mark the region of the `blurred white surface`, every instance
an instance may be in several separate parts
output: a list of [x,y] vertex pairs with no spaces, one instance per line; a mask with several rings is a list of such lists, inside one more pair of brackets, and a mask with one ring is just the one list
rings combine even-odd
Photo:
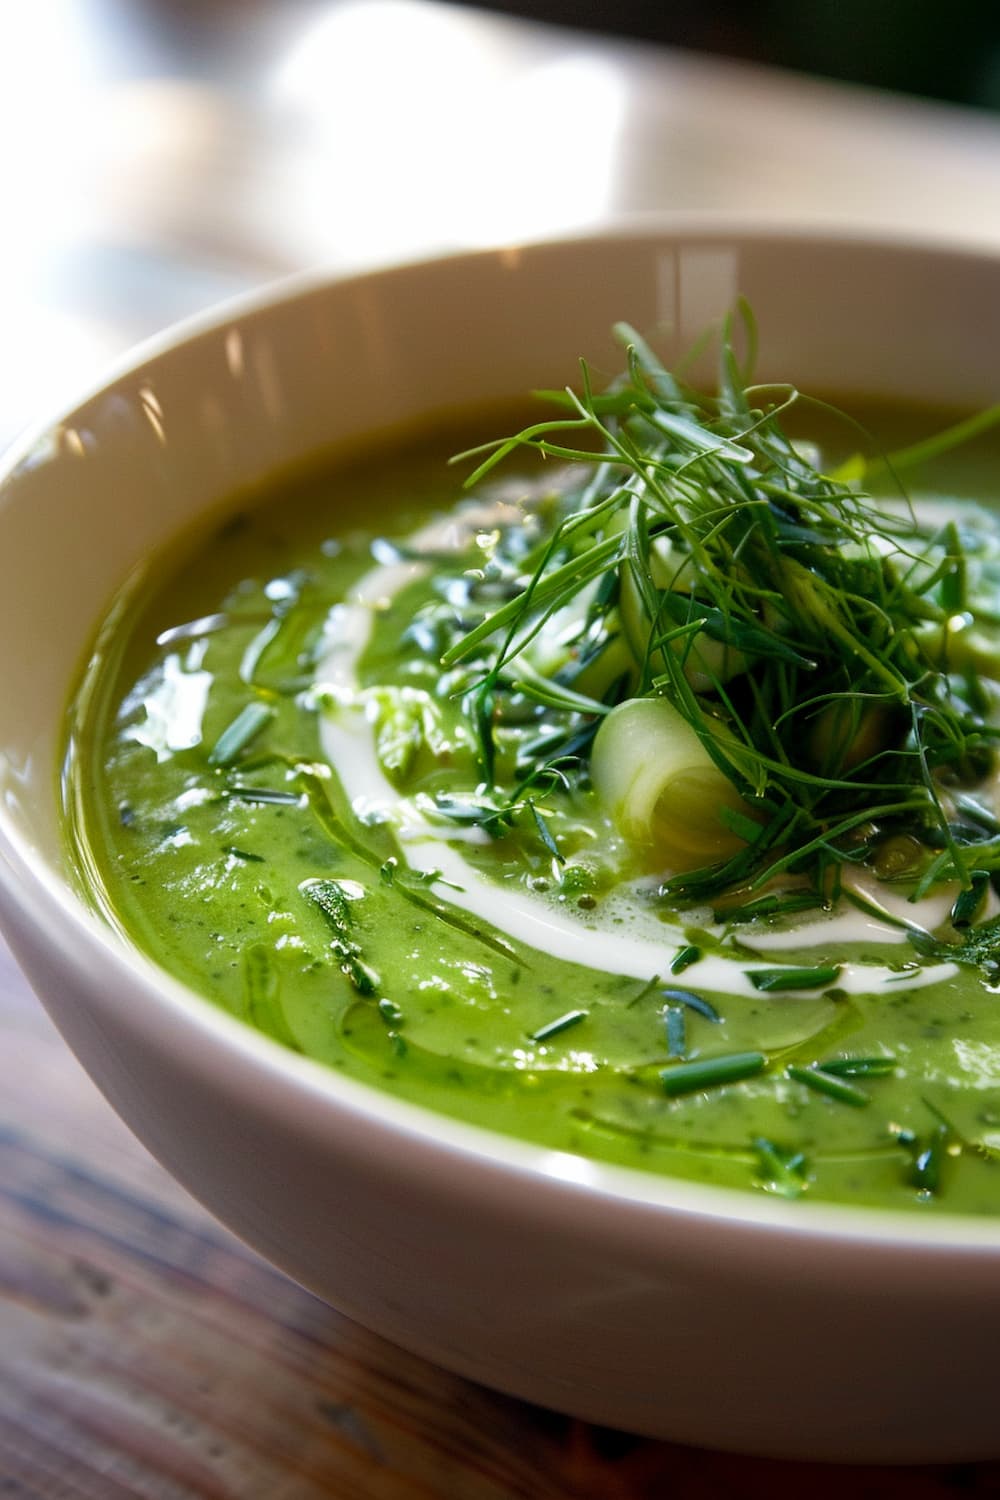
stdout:
[[8,206],[0,250],[0,437],[77,392],[126,344],[234,292],[315,264],[348,265],[583,228],[610,217],[670,210],[737,210],[761,218],[799,217],[895,228],[969,242],[1000,244],[1000,118],[648,46],[564,31],[428,0],[50,0],[44,5],[4,7],[0,23],[0,125]]

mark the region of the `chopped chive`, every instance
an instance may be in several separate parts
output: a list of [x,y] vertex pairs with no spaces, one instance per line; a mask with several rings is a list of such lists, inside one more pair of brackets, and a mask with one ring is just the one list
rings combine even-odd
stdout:
[[936,1127],[932,1133],[929,1143],[918,1151],[914,1158],[909,1176],[910,1183],[921,1192],[933,1194],[939,1190],[941,1183],[941,1171],[949,1136],[948,1128],[943,1124]]
[[700,948],[695,945],[687,945],[678,950],[670,966],[670,973],[678,974],[700,960],[702,953]]
[[381,998],[378,1002],[378,1010],[383,1019],[390,1025],[400,1025],[405,1017],[402,1009],[393,1001],[387,998]]
[[[730,925],[748,924],[761,919],[793,914],[827,906],[826,899],[814,891],[784,895],[772,894],[729,908],[723,908],[713,911],[714,921]],[[760,828],[754,825],[758,834]]]
[[877,1056],[875,1057],[849,1057],[824,1060],[816,1065],[825,1073],[839,1077],[882,1077],[891,1075],[897,1067],[897,1061],[895,1057]]
[[648,981],[641,988],[627,1003],[627,1007],[631,1009],[658,989],[660,982],[659,976],[655,975]]
[[856,1107],[863,1107],[870,1102],[869,1095],[841,1077],[825,1072],[816,1065],[802,1066],[791,1064],[786,1068],[787,1077],[837,1101]]
[[721,1018],[718,1012],[712,1004],[703,997],[695,992],[680,988],[664,988],[660,992],[663,999],[669,1004],[675,1004],[688,1007],[714,1023],[720,1022]]
[[246,862],[265,862],[264,856],[247,851],[235,845],[227,845],[223,847],[223,853]]
[[226,789],[224,795],[231,798],[252,803],[295,806],[299,804],[300,798],[297,794],[273,788],[260,788],[249,786],[235,786]]
[[989,887],[990,875],[988,871],[974,869],[970,874],[970,886],[960,891],[951,909],[950,917],[953,926],[958,930],[970,926],[978,913]]
[[544,819],[531,799],[526,799],[526,805],[530,812],[540,838],[548,851],[557,862],[561,865],[565,864],[565,858],[560,851]]
[[585,1010],[580,1009],[570,1011],[548,1023],[529,1035],[531,1040],[537,1042],[544,1042],[556,1036],[584,1020],[589,1013]]
[[683,1006],[674,1004],[666,1005],[663,1013],[665,1021],[668,1055],[673,1058],[683,1058],[686,1054],[686,1014]]
[[662,1070],[660,1075],[664,1090],[670,1096],[677,1096],[750,1078],[761,1072],[766,1066],[766,1057],[758,1052],[744,1052],[695,1061],[676,1063]]
[[276,714],[271,706],[261,702],[253,702],[246,705],[237,716],[220,735],[208,756],[209,765],[220,767],[232,765],[239,755],[263,730]]
[[790,1198],[800,1197],[807,1187],[806,1177],[807,1163],[804,1154],[798,1151],[793,1152],[786,1150],[767,1138],[761,1136],[754,1139],[752,1143],[758,1158],[760,1186],[766,1191]]
[[812,968],[773,968],[746,971],[747,977],[758,991],[767,992],[824,987],[830,985],[840,976],[840,965],[826,965]]

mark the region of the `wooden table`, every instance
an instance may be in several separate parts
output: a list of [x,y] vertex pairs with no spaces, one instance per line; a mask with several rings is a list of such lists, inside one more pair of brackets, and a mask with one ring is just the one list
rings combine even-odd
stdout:
[[[272,0],[65,0],[60,4],[4,8],[0,36],[6,76],[0,98],[6,213],[0,244],[0,428],[5,436],[77,391],[133,340],[227,295],[317,261],[343,266],[422,250],[585,226],[609,215],[663,208],[737,208],[764,216],[797,212],[1000,244],[1000,122],[959,112],[537,27],[414,0],[318,3]],[[1000,1494],[1000,1464],[876,1471],[751,1460],[658,1444],[587,1426],[484,1391],[394,1349],[316,1301],[235,1241],[159,1169],[112,1114],[70,1055],[0,946],[0,1495],[33,1500],[308,1500],[321,1496],[459,1500],[810,1495],[934,1496]],[[578,121],[601,121],[581,147]]]

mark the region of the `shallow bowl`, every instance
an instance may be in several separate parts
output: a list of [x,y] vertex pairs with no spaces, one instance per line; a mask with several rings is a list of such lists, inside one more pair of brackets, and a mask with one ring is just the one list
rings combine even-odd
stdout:
[[78,893],[64,853],[57,773],[65,705],[101,611],[136,564],[220,500],[304,458],[369,432],[566,381],[581,354],[612,370],[611,323],[671,329],[678,349],[745,293],[765,334],[767,374],[821,389],[976,405],[997,399],[1000,256],[812,231],[782,231],[690,222],[410,264],[359,276],[292,283],[151,344],[84,403],[28,438],[5,460],[0,494],[0,917],[13,949],[63,1035],[115,1108],[160,1161],[231,1229],[293,1277],[378,1334],[470,1378],[582,1417],[688,1443],[799,1457],[909,1461],[995,1456],[1000,1449],[993,1380],[1000,1338],[1000,1203],[996,1222],[826,1207],[648,1177],[476,1130],[373,1092],[278,1047],[174,982],[103,926]]

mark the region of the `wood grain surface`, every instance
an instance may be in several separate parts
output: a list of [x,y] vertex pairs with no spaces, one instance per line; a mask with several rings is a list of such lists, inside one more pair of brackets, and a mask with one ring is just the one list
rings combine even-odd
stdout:
[[[0,437],[90,385],[113,354],[178,318],[285,272],[586,226],[611,215],[667,208],[797,212],[1000,245],[1000,120],[548,29],[419,0],[49,0],[0,8],[0,152],[7,209],[0,244]],[[119,1122],[78,1067],[0,944],[0,1497],[43,1500],[643,1500],[647,1497],[901,1497],[1000,1496],[1000,1463],[929,1469],[837,1468],[756,1460],[680,1448],[591,1427],[485,1391],[387,1345],[298,1288],[236,1241],[166,1176]],[[528,171],[541,141],[596,112],[603,125],[582,154],[562,149],[557,174]],[[753,120],[754,171],[746,172],[746,121]]]

